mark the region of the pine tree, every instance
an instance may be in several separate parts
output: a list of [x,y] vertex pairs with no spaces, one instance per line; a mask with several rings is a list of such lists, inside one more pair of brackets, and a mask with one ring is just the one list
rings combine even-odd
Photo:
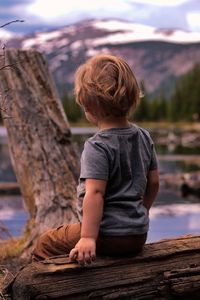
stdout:
[[134,120],[139,121],[148,121],[150,118],[149,101],[147,93],[144,82],[142,80],[141,85],[141,91],[143,96],[141,97],[139,106],[137,108],[134,114]]
[[163,91],[162,89],[159,97],[159,120],[166,120],[168,117],[168,102]]
[[69,120],[69,121],[73,122],[77,122],[82,116],[82,111],[79,105],[76,103],[74,98],[70,98],[67,92],[65,91],[63,94],[62,101],[62,105],[63,103],[64,110]]
[[189,121],[200,118],[200,65],[196,65],[192,70],[180,78],[176,83],[174,92],[170,100],[170,119],[174,121],[184,120]]

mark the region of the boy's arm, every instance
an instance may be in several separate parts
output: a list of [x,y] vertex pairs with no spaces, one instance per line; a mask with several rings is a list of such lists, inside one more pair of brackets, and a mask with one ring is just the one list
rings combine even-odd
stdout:
[[83,201],[83,219],[81,229],[81,237],[79,241],[76,245],[74,249],[72,249],[69,256],[71,260],[75,259],[81,264],[87,263],[91,263],[91,261],[95,259],[96,253],[96,240],[98,236],[100,223],[102,218],[104,202],[104,196],[107,182],[104,180],[86,179],[85,186],[86,184],[86,192]]
[[159,174],[157,169],[155,170],[149,171],[147,178],[147,185],[144,197],[143,198],[143,204],[147,209],[148,210],[150,209],[157,195],[159,187]]

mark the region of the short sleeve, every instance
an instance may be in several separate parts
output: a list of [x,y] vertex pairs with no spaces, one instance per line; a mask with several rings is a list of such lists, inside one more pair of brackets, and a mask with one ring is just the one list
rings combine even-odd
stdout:
[[154,144],[152,144],[152,148],[151,159],[149,170],[150,171],[152,171],[158,169],[158,164],[157,157],[155,149]]
[[105,147],[104,145],[99,142],[89,140],[84,144],[84,149],[81,156],[81,167],[80,178],[85,179],[89,178],[92,179],[107,180],[109,176],[109,162]]

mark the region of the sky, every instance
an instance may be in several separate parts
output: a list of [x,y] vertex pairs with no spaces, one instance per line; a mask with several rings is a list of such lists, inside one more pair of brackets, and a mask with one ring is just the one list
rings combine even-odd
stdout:
[[0,26],[10,21],[21,19],[25,21],[24,23],[13,23],[4,29],[14,32],[25,34],[35,32],[48,30],[63,26],[87,19],[96,18],[115,18],[151,26],[158,28],[178,28],[189,31],[195,31],[200,32],[200,0],[0,0]]

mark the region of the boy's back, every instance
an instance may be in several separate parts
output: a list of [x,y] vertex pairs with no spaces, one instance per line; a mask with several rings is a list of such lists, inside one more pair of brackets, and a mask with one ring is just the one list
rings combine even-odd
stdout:
[[82,221],[82,203],[85,192],[85,179],[90,178],[102,180],[106,180],[107,184],[104,203],[104,212],[100,227],[100,235],[121,235],[142,234],[148,232],[148,225],[149,221],[147,209],[143,205],[142,200],[145,193],[147,181],[147,176],[148,172],[157,168],[157,163],[153,143],[147,131],[136,126],[130,123],[130,126],[125,128],[114,128],[100,131],[87,141],[84,148],[81,159],[81,165],[80,182],[78,188],[78,212],[80,221]]

